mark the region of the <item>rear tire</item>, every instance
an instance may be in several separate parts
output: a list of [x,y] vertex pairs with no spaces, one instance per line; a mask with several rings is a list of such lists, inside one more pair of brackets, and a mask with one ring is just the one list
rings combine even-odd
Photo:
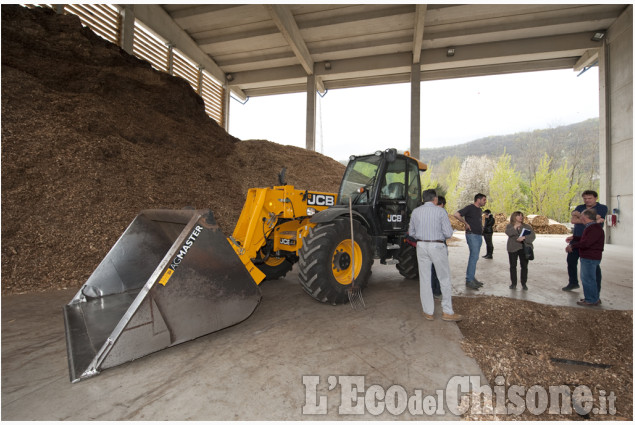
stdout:
[[397,256],[398,263],[396,267],[400,274],[407,279],[415,280],[419,278],[418,263],[416,251],[416,248],[406,243],[402,243],[402,244]]
[[[318,301],[335,305],[348,302],[348,291],[351,286],[351,253],[350,222],[345,219],[338,219],[330,223],[320,224],[310,230],[299,252],[299,280],[304,290]],[[363,289],[367,285],[373,262],[373,249],[371,240],[365,227],[355,220],[353,226],[355,245],[355,284]]]

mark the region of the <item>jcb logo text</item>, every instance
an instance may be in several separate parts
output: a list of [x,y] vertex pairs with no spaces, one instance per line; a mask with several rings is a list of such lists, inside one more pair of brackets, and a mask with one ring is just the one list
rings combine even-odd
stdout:
[[402,222],[402,216],[400,215],[388,215],[387,221],[390,222],[398,223]]
[[331,195],[315,194],[309,194],[307,201],[307,205],[324,206],[334,206],[335,197]]

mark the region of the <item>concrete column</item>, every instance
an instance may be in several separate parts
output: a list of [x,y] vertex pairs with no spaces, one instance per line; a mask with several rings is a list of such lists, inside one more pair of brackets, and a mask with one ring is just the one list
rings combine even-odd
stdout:
[[227,81],[225,81],[223,93],[223,122],[224,129],[229,133],[230,104],[231,92],[228,85]]
[[412,157],[419,159],[420,155],[420,121],[421,95],[420,91],[421,81],[421,68],[419,62],[411,65],[411,107],[410,152]]
[[[611,129],[610,119],[609,78],[609,68],[608,49],[606,43],[603,42],[598,58],[599,76],[599,172],[600,176],[599,193],[599,202],[610,207],[611,191],[611,173],[607,170],[610,163],[610,127]],[[611,235],[613,228],[605,226],[605,235],[607,244],[611,242]]]
[[134,5],[125,5],[121,11],[122,20],[121,21],[120,38],[121,48],[128,53],[132,55],[133,54],[134,34],[134,26],[135,20],[134,9]]
[[174,46],[173,44],[169,44],[167,45],[168,49],[168,60],[167,67],[168,73],[169,75],[173,75],[173,63],[174,53],[173,48],[174,50]]
[[202,96],[203,73],[203,69],[205,68],[199,66],[197,69],[197,94],[201,95]]
[[307,107],[306,130],[306,150],[315,151],[316,117],[316,93],[317,91],[315,74],[307,76]]

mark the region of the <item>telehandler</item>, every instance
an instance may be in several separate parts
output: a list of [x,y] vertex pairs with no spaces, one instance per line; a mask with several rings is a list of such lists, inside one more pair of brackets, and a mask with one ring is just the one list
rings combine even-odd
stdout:
[[375,257],[383,263],[392,258],[398,260],[397,269],[405,277],[413,279],[418,276],[416,253],[404,240],[412,210],[421,204],[421,174],[428,166],[407,154],[398,154],[394,148],[368,155],[351,156],[337,194],[296,189],[286,183],[284,170],[279,176],[279,186],[250,189],[238,221],[231,236],[225,238],[210,210],[145,210],[138,215],[64,310],[70,378],[74,382],[96,375],[102,370],[230,326],[248,318],[261,300],[259,285],[263,280],[284,277],[297,262],[299,280],[304,290],[316,300],[334,305],[348,302],[347,292],[353,281],[362,288],[367,284]]

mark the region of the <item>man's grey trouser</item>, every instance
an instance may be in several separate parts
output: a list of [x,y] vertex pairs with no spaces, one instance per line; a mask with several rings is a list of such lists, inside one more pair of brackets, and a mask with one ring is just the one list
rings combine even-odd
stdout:
[[444,243],[419,241],[417,244],[417,256],[419,269],[420,289],[420,293],[421,301],[424,313],[432,315],[434,312],[434,300],[431,285],[431,264],[434,264],[438,279],[439,279],[442,296],[441,304],[443,312],[447,314],[454,314],[451,300],[452,288],[447,247]]

